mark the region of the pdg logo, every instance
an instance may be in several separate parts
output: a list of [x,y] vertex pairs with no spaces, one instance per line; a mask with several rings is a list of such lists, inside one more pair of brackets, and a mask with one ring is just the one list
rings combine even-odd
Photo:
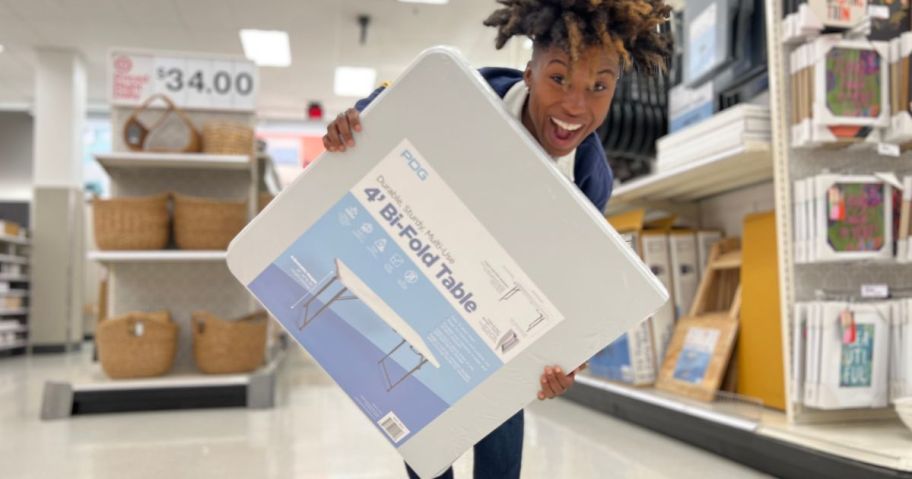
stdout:
[[429,175],[427,170],[423,168],[421,164],[414,156],[409,150],[403,150],[400,156],[405,159],[407,164],[412,171],[423,181],[427,179]]

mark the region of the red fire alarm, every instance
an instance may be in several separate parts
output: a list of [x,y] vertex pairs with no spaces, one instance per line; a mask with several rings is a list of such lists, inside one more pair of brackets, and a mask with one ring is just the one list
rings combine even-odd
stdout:
[[322,120],[323,116],[323,109],[322,105],[318,102],[311,102],[308,107],[308,118],[311,120]]

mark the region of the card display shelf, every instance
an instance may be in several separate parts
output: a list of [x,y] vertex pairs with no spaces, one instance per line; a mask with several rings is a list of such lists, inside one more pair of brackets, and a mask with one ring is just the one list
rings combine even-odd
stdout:
[[20,340],[9,344],[0,344],[0,351],[3,351],[19,349],[27,347],[27,342],[24,340]]
[[21,256],[0,254],[0,263],[18,264],[25,265],[29,263],[28,258]]
[[95,154],[96,160],[110,175],[111,170],[117,168],[153,168],[176,169],[205,169],[228,170],[246,170],[250,168],[251,158],[245,155],[215,155],[194,153],[188,154],[139,152],[120,152],[112,153]]
[[0,274],[0,281],[7,282],[29,282],[29,276],[25,275],[10,275]]
[[226,256],[226,252],[218,250],[195,251],[175,250],[158,250],[154,251],[92,251],[88,253],[88,260],[104,263],[138,263],[161,262],[165,263],[172,262],[193,262],[224,261]]
[[0,323],[0,333],[10,333],[8,332],[18,333],[27,332],[29,328],[25,325],[19,324],[12,324],[12,323],[8,325]]
[[21,246],[26,246],[30,245],[30,240],[27,238],[2,234],[0,234],[0,243],[4,242],[13,244]]
[[912,478],[912,432],[896,418],[876,421],[848,421],[826,424],[789,424],[785,413],[764,408],[758,403],[744,402],[740,397],[733,401],[719,400],[709,403],[691,400],[650,388],[636,387],[608,381],[583,372],[576,377],[577,384],[567,392],[567,399],[671,436],[779,477],[798,477],[809,467],[815,468],[812,477],[879,477]]
[[18,289],[13,289],[4,292],[0,292],[0,298],[9,297],[28,297],[29,295],[28,290]]
[[760,430],[761,434],[803,447],[896,471],[903,471],[912,474],[912,431],[904,426],[897,418],[893,420],[859,421],[847,421],[830,424],[805,424],[787,425],[784,420],[780,424],[764,425]]
[[770,144],[762,142],[748,142],[735,148],[674,168],[630,181],[615,188],[609,204],[609,211],[636,202],[661,201],[694,201],[773,179],[773,168]]
[[0,316],[19,316],[28,314],[28,308],[19,308],[15,309],[0,309]]

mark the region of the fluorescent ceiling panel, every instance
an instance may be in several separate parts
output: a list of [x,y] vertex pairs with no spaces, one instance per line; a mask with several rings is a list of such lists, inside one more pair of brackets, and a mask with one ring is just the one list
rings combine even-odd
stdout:
[[245,55],[249,59],[255,62],[258,66],[277,67],[287,67],[291,65],[291,58],[288,34],[284,31],[275,31],[244,29],[239,32]]
[[336,68],[334,82],[334,92],[336,96],[353,97],[363,97],[369,95],[376,86],[377,71],[372,68],[342,66]]

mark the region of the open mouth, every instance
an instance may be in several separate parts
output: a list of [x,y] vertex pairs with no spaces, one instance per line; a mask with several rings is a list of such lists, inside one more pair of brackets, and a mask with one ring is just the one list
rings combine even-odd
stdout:
[[550,119],[552,134],[552,139],[555,146],[562,150],[570,150],[575,146],[577,138],[582,131],[583,124],[566,122],[552,116]]

